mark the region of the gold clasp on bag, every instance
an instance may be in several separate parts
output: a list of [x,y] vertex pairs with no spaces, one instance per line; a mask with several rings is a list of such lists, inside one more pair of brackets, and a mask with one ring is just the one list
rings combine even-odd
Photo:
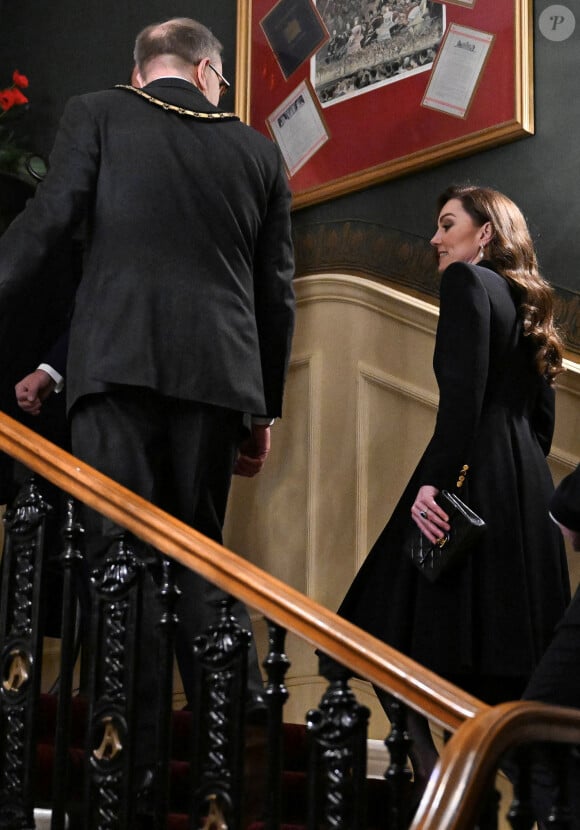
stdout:
[[443,535],[440,539],[436,540],[435,544],[441,549],[446,545],[449,540],[449,536],[447,535]]

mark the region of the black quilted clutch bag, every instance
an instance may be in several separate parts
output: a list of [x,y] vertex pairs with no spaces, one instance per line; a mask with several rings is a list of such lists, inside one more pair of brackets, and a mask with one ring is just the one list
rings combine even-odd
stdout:
[[422,533],[414,522],[404,545],[405,552],[421,573],[432,582],[464,556],[486,529],[485,522],[454,494],[442,489],[435,499],[449,517],[450,532],[434,545]]

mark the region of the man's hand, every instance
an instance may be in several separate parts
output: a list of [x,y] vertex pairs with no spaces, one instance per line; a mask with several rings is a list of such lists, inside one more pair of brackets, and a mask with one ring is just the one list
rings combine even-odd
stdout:
[[43,401],[52,393],[56,386],[54,379],[48,373],[41,369],[37,369],[18,382],[15,386],[16,399],[19,406],[22,410],[31,415],[37,415],[40,413]]
[[261,425],[253,424],[251,430],[251,435],[240,444],[238,457],[234,466],[234,474],[248,477],[252,477],[261,471],[270,450],[270,427]]
[[563,536],[569,540],[571,544],[574,551],[580,552],[580,531],[571,529],[566,527],[560,523],[556,522],[559,526]]

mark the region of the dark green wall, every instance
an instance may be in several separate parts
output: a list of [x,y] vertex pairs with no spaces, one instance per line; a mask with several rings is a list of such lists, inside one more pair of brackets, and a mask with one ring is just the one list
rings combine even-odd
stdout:
[[[349,219],[368,221],[429,238],[433,227],[433,202],[439,191],[452,181],[469,180],[501,189],[517,201],[528,217],[545,275],[555,284],[580,293],[580,200],[577,193],[580,168],[580,96],[577,88],[580,71],[580,17],[577,0],[566,0],[569,7],[576,10],[577,26],[573,36],[564,42],[547,41],[537,30],[538,14],[551,3],[538,0],[535,4],[535,55],[536,135],[516,142],[329,202],[295,212],[297,230],[313,222]],[[0,85],[4,85],[14,67],[30,76],[31,134],[37,150],[48,152],[65,99],[75,93],[104,87],[127,80],[132,64],[131,52],[135,33],[146,24],[179,14],[196,17],[209,25],[225,45],[224,74],[234,76],[236,12],[236,0],[190,0],[184,3],[177,0],[81,0],[3,0],[0,9]],[[361,141],[361,130],[373,128],[368,125],[353,125],[357,141]],[[228,103],[233,106],[232,92]]]
[[[17,68],[30,78],[29,97],[32,104],[27,122],[32,125],[31,134],[35,149],[46,154],[50,150],[63,105],[71,95],[104,88],[128,81],[133,64],[132,54],[135,37],[138,31],[148,24],[175,16],[194,17],[208,25],[224,45],[224,74],[233,76],[235,65],[235,3],[230,0],[214,0],[210,3],[198,0],[77,0],[3,0],[0,9],[0,89],[8,83],[13,69]],[[230,99],[225,99],[233,108],[233,93],[229,93]]]

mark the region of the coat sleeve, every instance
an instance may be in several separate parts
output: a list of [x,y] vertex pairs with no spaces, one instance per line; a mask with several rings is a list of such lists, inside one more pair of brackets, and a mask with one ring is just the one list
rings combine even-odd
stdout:
[[0,312],[5,313],[5,305],[9,298],[35,286],[33,282],[42,276],[42,267],[49,256],[74,229],[89,209],[98,173],[99,147],[98,130],[90,113],[80,96],[69,101],[64,111],[49,162],[49,168],[46,178],[39,186],[23,212],[13,221],[0,240]]
[[550,453],[555,423],[555,389],[543,378],[541,389],[535,404],[531,419],[532,428],[543,452],[546,457]]
[[[32,344],[28,335],[32,319],[37,320],[38,329],[33,333],[35,342],[53,329],[56,320],[52,319],[54,302],[63,290],[63,274],[53,266],[60,252],[68,250],[72,235],[84,214],[89,211],[98,169],[98,133],[94,120],[81,98],[73,98],[66,106],[50,158],[48,174],[26,206],[5,231],[0,240],[0,384],[6,383],[15,367],[21,364],[21,357]],[[70,293],[67,297],[67,314],[74,294],[74,285],[70,285]],[[35,365],[41,357],[40,353],[31,358]],[[24,374],[33,368],[32,362],[27,364]]]
[[70,327],[67,327],[58,338],[44,354],[42,358],[42,362],[54,368],[61,376],[65,377],[68,354]]
[[252,414],[276,417],[281,414],[283,390],[289,362],[295,315],[295,297],[293,285],[294,259],[291,231],[290,204],[291,196],[278,149],[274,147],[276,158],[276,169],[265,215],[256,245],[254,261],[254,297],[266,407],[266,412]]
[[421,470],[421,483],[441,488],[454,489],[462,465],[470,463],[470,451],[478,425],[487,382],[490,344],[490,300],[476,267],[459,262],[449,266],[443,274],[440,293],[440,316],[437,331],[434,358],[434,367],[439,387],[439,403],[434,434],[425,453]]

